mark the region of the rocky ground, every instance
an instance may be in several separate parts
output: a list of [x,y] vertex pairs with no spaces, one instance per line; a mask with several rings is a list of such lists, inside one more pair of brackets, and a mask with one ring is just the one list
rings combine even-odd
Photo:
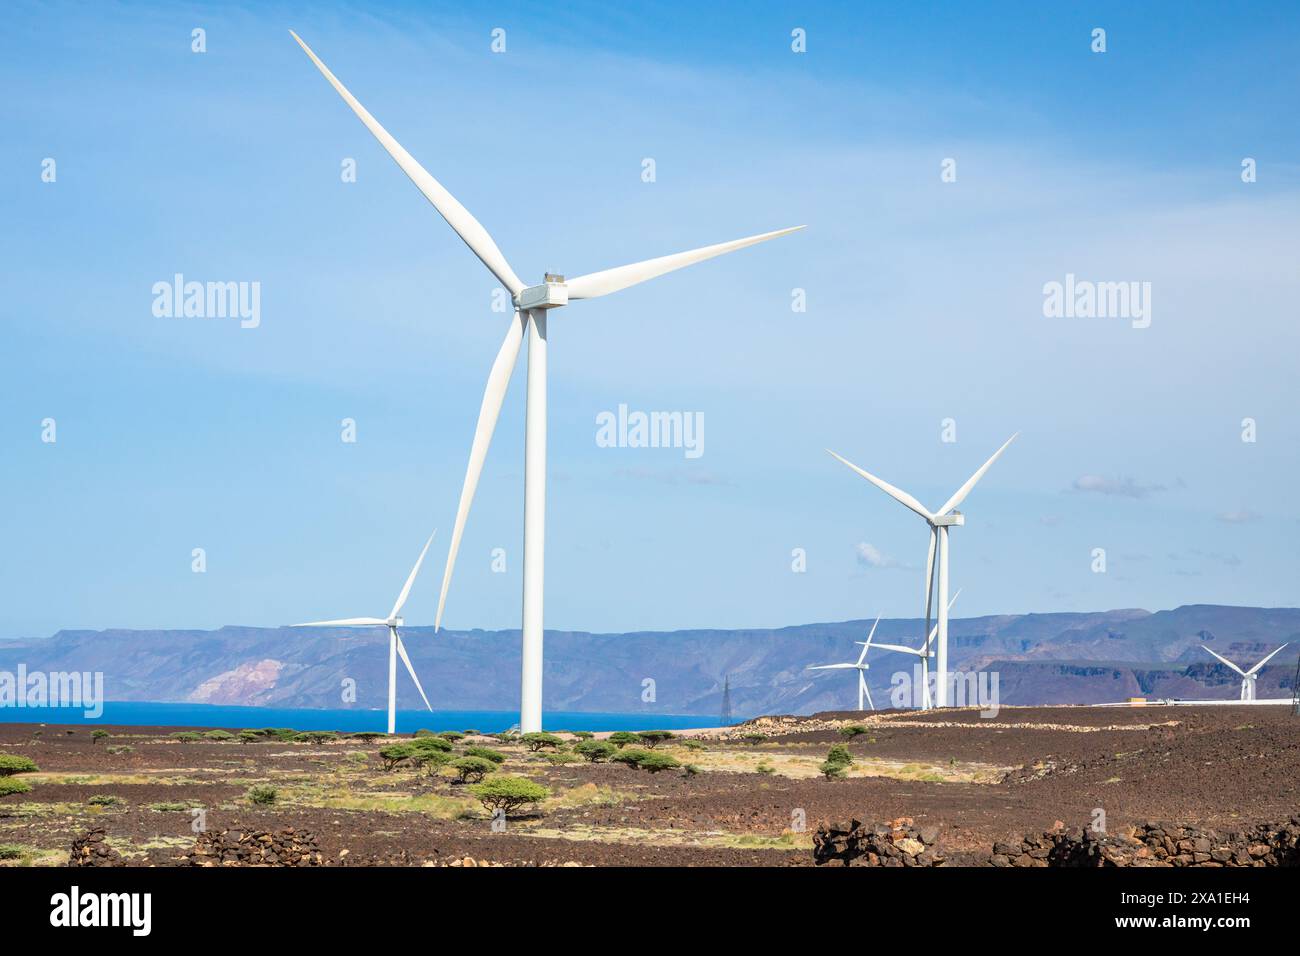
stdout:
[[[31,757],[40,771],[21,775],[32,791],[0,797],[0,865],[64,865],[75,840],[103,831],[90,845],[112,851],[100,857],[132,865],[184,865],[222,859],[250,861],[217,841],[221,833],[252,835],[243,842],[274,842],[276,859],[320,856],[322,865],[813,865],[813,835],[820,823],[857,820],[872,824],[909,818],[949,864],[974,861],[994,845],[1064,825],[1083,826],[1101,810],[1112,833],[1156,819],[1188,826],[1237,829],[1290,819],[1300,808],[1300,721],[1285,707],[1005,708],[990,720],[971,710],[930,715],[829,713],[807,718],[770,718],[661,744],[655,749],[697,769],[650,772],[619,764],[554,761],[519,744],[484,738],[456,742],[491,746],[508,755],[500,773],[525,776],[546,786],[551,794],[537,809],[507,818],[504,832],[494,831],[489,813],[446,769],[436,776],[401,767],[385,772],[377,752],[389,742],[181,741],[173,728],[0,725],[0,752]],[[829,748],[840,743],[854,757],[845,778],[828,781],[817,772]],[[274,787],[273,803],[252,802],[250,789]],[[865,728],[851,739],[840,733],[849,724]],[[95,741],[92,728],[110,733]]]

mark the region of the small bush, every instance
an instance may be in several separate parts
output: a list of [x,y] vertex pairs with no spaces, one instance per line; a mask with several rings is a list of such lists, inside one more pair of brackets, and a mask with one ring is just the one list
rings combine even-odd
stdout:
[[190,805],[184,802],[159,802],[147,806],[147,809],[156,812],[184,812],[190,809]]
[[258,731],[252,730],[241,730],[238,735],[239,739],[246,744],[259,742],[265,739],[263,735]]
[[768,739],[766,734],[758,733],[747,733],[741,736],[741,740],[744,742],[755,746],[766,741]]
[[11,844],[4,844],[0,846],[0,860],[13,860],[22,858],[24,852],[22,847]]
[[448,763],[453,759],[450,754],[432,749],[423,749],[417,748],[408,759],[410,764],[432,775],[437,773],[440,768]]
[[665,730],[652,730],[650,731],[644,731],[639,734],[641,741],[648,747],[653,748],[659,744],[675,738],[676,736],[673,732]]
[[97,729],[91,733],[92,744],[98,744],[98,742],[111,736],[109,732],[101,729]]
[[553,765],[561,765],[581,762],[582,758],[574,752],[566,750],[554,752],[543,755],[547,762]]
[[188,731],[171,733],[171,737],[182,743],[191,743],[200,741],[202,737],[198,732]]
[[497,764],[487,759],[471,756],[465,756],[451,761],[449,766],[457,772],[459,781],[463,783],[478,783],[488,774],[496,770]]
[[618,752],[618,748],[608,741],[585,740],[574,746],[574,752],[582,758],[593,763],[608,761]]
[[845,726],[839,729],[839,734],[844,737],[850,739],[867,733],[867,728],[861,725],[854,724]]
[[418,750],[412,743],[400,743],[390,745],[381,749],[378,753],[383,763],[383,770],[392,771],[400,764],[417,754]]
[[846,764],[828,761],[820,765],[819,770],[828,780],[839,779],[845,776],[847,768]]
[[761,774],[768,775],[776,774],[775,768],[769,764],[765,763],[761,763],[756,767],[756,771]]
[[415,731],[414,737],[418,738],[425,737],[431,737],[436,736],[433,731],[422,728]]
[[114,745],[106,748],[106,753],[113,755],[120,755],[134,752],[134,747],[130,745]]
[[25,756],[6,754],[0,754],[0,776],[9,776],[22,773],[34,772],[39,769],[35,762]]
[[297,735],[297,731],[291,728],[264,728],[259,732],[265,737],[278,740],[284,742],[292,741]]
[[623,731],[619,731],[611,734],[608,738],[609,742],[621,749],[630,744],[634,744],[639,743],[641,739],[640,735],[634,732]]
[[647,752],[637,765],[640,769],[655,773],[665,770],[678,768],[682,765],[675,758],[668,754],[653,752]]
[[105,794],[98,794],[88,797],[87,804],[93,806],[112,806],[121,804],[123,801],[117,796]]
[[443,752],[451,752],[453,748],[451,742],[438,736],[426,736],[414,738],[405,745],[420,750],[431,750]]
[[683,766],[683,776],[694,776],[699,774],[699,768],[694,764],[688,763]]
[[386,736],[386,734],[372,731],[350,733],[350,737],[363,743],[371,743]]
[[465,736],[480,736],[480,731],[476,729],[471,728],[463,731]]
[[470,746],[465,749],[464,754],[466,756],[482,758],[498,765],[502,764],[507,760],[507,755],[497,750],[482,746]]
[[590,740],[594,738],[594,734],[589,731],[576,731],[571,734],[580,741]]
[[7,777],[0,777],[0,796],[4,796],[14,794],[26,793],[31,791],[31,786],[19,779]]
[[632,766],[639,766],[646,758],[650,756],[650,751],[642,748],[625,748],[615,753],[610,759],[614,762],[623,763]]
[[523,777],[503,775],[494,775],[481,783],[470,786],[470,791],[488,811],[502,810],[507,816],[523,807],[533,805],[551,796],[549,789],[533,781]]
[[456,731],[442,731],[437,736],[443,739],[454,743],[464,738],[466,734]]
[[250,802],[257,805],[269,805],[275,803],[278,795],[277,789],[273,786],[266,784],[260,784],[252,787],[247,791],[247,796]]
[[339,736],[336,732],[326,731],[309,731],[298,733],[292,738],[293,742],[297,742],[315,744],[322,744],[338,740]]
[[537,732],[524,734],[522,739],[530,752],[537,752],[547,747],[558,749],[564,742],[556,735],[544,732]]
[[705,749],[705,745],[701,741],[690,738],[685,738],[680,741],[681,746],[690,751],[699,751]]
[[847,766],[853,763],[853,758],[846,746],[836,744],[829,749],[826,759],[828,763],[836,763]]

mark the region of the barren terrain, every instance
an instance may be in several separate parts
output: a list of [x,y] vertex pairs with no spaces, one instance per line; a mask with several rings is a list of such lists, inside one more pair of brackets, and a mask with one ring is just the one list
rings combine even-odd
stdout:
[[[991,720],[974,711],[766,718],[724,731],[689,732],[654,748],[696,768],[651,772],[617,763],[588,763],[570,752],[575,739],[565,736],[560,755],[486,737],[456,741],[455,750],[487,745],[508,755],[498,773],[525,776],[547,786],[551,795],[535,809],[509,818],[504,832],[494,832],[489,814],[447,767],[433,774],[402,766],[385,772],[377,752],[393,741],[183,741],[171,735],[187,729],[0,724],[0,752],[31,757],[40,771],[21,775],[32,791],[0,797],[0,843],[11,866],[64,864],[75,835],[102,826],[110,845],[133,865],[174,865],[195,843],[193,808],[203,809],[207,829],[292,827],[314,833],[325,861],[336,864],[439,863],[650,865],[811,865],[811,834],[819,821],[911,819],[937,829],[953,863],[1002,839],[1050,828],[1054,823],[1083,824],[1100,807],[1111,830],[1150,819],[1226,827],[1288,818],[1300,807],[1300,725],[1286,707],[1005,708]],[[854,758],[844,779],[826,780],[817,769],[835,744],[846,745]],[[247,794],[257,784],[275,787],[274,803],[255,805]],[[866,731],[847,739],[839,729],[855,723]]]

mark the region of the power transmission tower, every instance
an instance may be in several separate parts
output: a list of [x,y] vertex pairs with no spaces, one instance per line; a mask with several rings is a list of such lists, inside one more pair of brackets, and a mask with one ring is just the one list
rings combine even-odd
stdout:
[[1300,657],[1298,657],[1296,670],[1293,679],[1292,716],[1300,716]]
[[724,680],[724,689],[722,698],[720,719],[722,726],[729,726],[733,723],[732,709],[729,686],[729,674]]

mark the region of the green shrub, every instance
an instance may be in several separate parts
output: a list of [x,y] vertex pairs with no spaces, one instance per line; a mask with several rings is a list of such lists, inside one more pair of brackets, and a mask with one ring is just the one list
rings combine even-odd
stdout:
[[469,790],[482,804],[489,811],[502,810],[507,816],[523,807],[535,804],[549,797],[551,792],[545,787],[525,777],[502,775],[495,775],[479,783],[471,786]]
[[252,730],[241,730],[238,735],[239,739],[245,744],[259,742],[266,738],[258,731]]
[[415,738],[405,744],[417,750],[430,750],[444,752],[451,752],[453,748],[451,742],[438,736],[426,736]]
[[537,752],[547,747],[558,749],[564,741],[554,734],[543,732],[523,734],[522,739],[530,752]]
[[159,802],[147,806],[146,809],[157,812],[184,812],[190,809],[190,804],[183,802]]
[[379,732],[369,731],[355,732],[349,735],[353,739],[357,740],[363,743],[371,743],[388,735]]
[[582,758],[574,752],[566,750],[562,750],[556,752],[543,755],[547,762],[553,765],[561,765],[581,762]]
[[322,744],[338,740],[339,736],[336,732],[326,731],[309,731],[298,733],[292,738],[293,742],[297,742],[315,744]]
[[383,770],[392,771],[400,764],[417,754],[418,749],[408,742],[392,744],[379,750],[378,754],[383,763]]
[[23,855],[24,851],[22,847],[11,844],[2,844],[0,847],[0,860],[11,860],[20,859]]
[[663,770],[680,768],[681,764],[671,755],[655,752],[646,752],[645,756],[637,763],[638,768],[652,773],[656,773]]
[[677,736],[673,732],[665,730],[652,730],[650,731],[644,731],[639,734],[640,740],[648,747],[653,748],[658,744],[675,738]]
[[456,731],[442,731],[437,736],[450,742],[454,743],[464,738],[466,734]]
[[87,804],[93,806],[112,806],[121,804],[123,801],[117,796],[105,794],[98,794],[88,797]]
[[844,737],[850,739],[867,733],[867,727],[855,724],[841,727],[839,730],[839,734]]
[[25,756],[0,753],[0,776],[9,776],[22,773],[34,772],[39,769],[35,762]]
[[436,736],[433,731],[422,728],[416,731],[414,735],[416,738]]
[[463,731],[465,736],[480,736],[480,731],[476,729],[471,728]]
[[170,736],[182,743],[199,742],[202,738],[199,732],[187,731],[172,733]]
[[585,740],[574,746],[574,752],[587,761],[597,763],[609,760],[618,752],[618,748],[607,740]]
[[683,776],[695,776],[700,772],[698,767],[694,764],[688,763],[683,766]]
[[771,775],[776,772],[774,767],[762,761],[756,768],[756,771],[761,774],[767,775]]
[[641,739],[640,735],[634,732],[621,731],[610,734],[608,741],[621,749],[630,744],[634,744],[639,743]]
[[847,767],[849,765],[853,763],[853,758],[846,746],[836,744],[829,749],[826,759],[828,763],[837,763]]
[[845,776],[847,768],[846,764],[834,762],[828,760],[819,766],[819,770],[828,780],[841,778]]
[[292,741],[297,734],[297,731],[291,728],[263,728],[260,732],[265,737],[278,740],[284,742]]
[[134,752],[134,747],[130,745],[114,745],[106,748],[106,753],[113,755],[120,755]]
[[496,770],[497,764],[488,759],[472,756],[465,756],[451,761],[449,766],[456,771],[460,782],[465,783],[478,783],[488,774]]
[[616,752],[610,759],[614,762],[624,763],[634,767],[640,765],[643,760],[650,756],[650,751],[642,748],[626,748]]
[[691,751],[698,751],[702,750],[706,747],[701,741],[690,738],[685,738],[680,741],[681,746]]
[[21,780],[11,777],[0,777],[0,796],[31,792],[31,786]]
[[214,729],[205,732],[202,736],[207,740],[221,742],[235,739],[235,735],[223,729]]
[[100,740],[105,739],[111,736],[109,732],[101,729],[97,729],[91,733],[92,744],[97,744]]
[[499,765],[504,763],[507,759],[507,755],[497,750],[482,746],[470,746],[465,748],[464,752],[464,756],[478,757]]
[[760,733],[747,733],[741,736],[742,741],[751,745],[757,745],[764,742],[768,739],[766,734]]
[[250,802],[257,805],[269,805],[275,803],[278,793],[276,788],[268,784],[261,784],[252,786],[247,792],[247,796]]
[[410,764],[432,775],[437,773],[440,767],[448,763],[453,759],[451,754],[427,748],[416,748],[412,755],[408,758]]
[[590,740],[594,738],[594,734],[589,731],[576,731],[571,734],[580,741]]

